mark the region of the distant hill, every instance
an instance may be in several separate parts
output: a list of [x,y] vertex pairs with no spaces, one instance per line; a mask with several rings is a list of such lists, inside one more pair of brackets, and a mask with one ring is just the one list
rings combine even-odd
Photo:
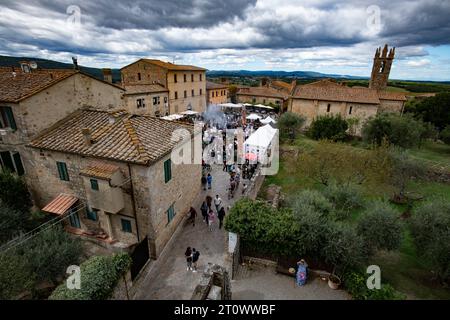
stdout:
[[211,71],[207,71],[207,76],[212,77],[262,77],[285,78],[308,79],[314,78],[315,79],[325,78],[348,79],[369,79],[366,77],[361,77],[346,75],[330,74],[326,74],[317,72],[309,71],[276,71],[266,70],[260,71],[238,70],[227,71],[221,70],[213,70]]
[[[51,60],[29,57],[20,57],[4,56],[0,56],[0,67],[9,67],[13,66],[16,67],[20,67],[20,61],[32,61],[37,62],[38,68],[47,69],[73,69],[73,63],[64,63]],[[79,65],[80,70],[97,78],[103,80],[103,74],[101,68],[96,68],[86,67]],[[120,82],[121,78],[120,69],[112,69],[113,82]]]

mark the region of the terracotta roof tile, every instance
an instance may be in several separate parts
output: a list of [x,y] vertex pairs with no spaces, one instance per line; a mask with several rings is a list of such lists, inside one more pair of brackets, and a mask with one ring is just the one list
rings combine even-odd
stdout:
[[58,196],[45,206],[42,210],[43,211],[60,215],[64,214],[68,210],[78,201],[78,198],[74,196],[65,194],[59,194]]
[[[171,139],[174,131],[178,129],[186,129],[193,133],[193,125],[170,121],[148,116],[131,115],[124,111],[115,113],[115,122],[110,119],[111,114],[106,111],[96,110],[81,110],[76,112],[49,129],[42,133],[29,144],[30,147],[77,154],[126,162],[148,165],[170,152],[177,143]],[[81,128],[89,128],[91,132],[91,145],[86,144]]]
[[237,93],[237,95],[243,95],[258,96],[269,97],[273,98],[286,99],[288,98],[288,94],[282,91],[278,90],[274,88],[263,86],[259,86],[261,87],[255,87],[241,88]]
[[359,103],[374,104],[378,104],[380,103],[377,90],[374,90],[366,88],[353,88],[327,80],[323,80],[303,85],[296,86],[293,92],[293,98],[315,100],[341,101]]
[[216,82],[207,81],[206,84],[206,88],[207,90],[216,89],[227,89],[228,87],[228,86],[224,84],[214,83]]
[[84,169],[80,171],[80,175],[94,177],[101,179],[109,180],[115,172],[116,172],[121,169],[118,166],[110,164],[100,161],[93,161]]
[[78,72],[74,70],[61,70],[35,71],[28,73],[18,71],[14,72],[4,70],[0,70],[0,101],[9,102],[17,102],[38,92]]
[[407,101],[405,93],[401,92],[395,92],[383,90],[379,90],[378,93],[380,99],[388,100]]

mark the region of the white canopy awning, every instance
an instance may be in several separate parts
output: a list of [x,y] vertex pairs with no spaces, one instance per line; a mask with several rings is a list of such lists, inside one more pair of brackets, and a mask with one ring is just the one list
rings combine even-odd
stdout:
[[246,117],[247,120],[255,120],[260,119],[262,118],[258,115],[253,113]]
[[244,103],[243,106],[253,106],[253,104],[249,103]]
[[261,119],[261,123],[266,124],[273,123],[277,123],[276,120],[275,121],[272,117],[268,116],[268,117],[262,120]]
[[219,104],[220,107],[237,108],[242,108],[243,105],[241,104],[227,103],[223,103],[225,104]]
[[198,114],[198,112],[196,111],[188,110],[186,111],[180,112],[181,115],[191,115]]
[[256,107],[268,109],[275,109],[272,107],[260,104],[258,104],[254,106]]
[[174,121],[172,120],[177,120],[185,117],[183,116],[185,115],[177,114],[171,114],[173,115],[169,115],[167,116],[161,117],[161,119],[165,120]]
[[262,149],[263,150],[267,149],[270,145],[272,141],[278,130],[273,128],[269,125],[269,124],[259,128],[244,142],[244,146],[248,149],[253,147],[254,148]]

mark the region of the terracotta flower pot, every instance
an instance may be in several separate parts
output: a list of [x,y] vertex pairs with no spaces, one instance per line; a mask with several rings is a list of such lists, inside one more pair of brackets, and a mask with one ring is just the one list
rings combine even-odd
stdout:
[[335,275],[330,275],[328,278],[328,284],[331,289],[336,290],[338,289],[341,283],[341,282],[340,278]]

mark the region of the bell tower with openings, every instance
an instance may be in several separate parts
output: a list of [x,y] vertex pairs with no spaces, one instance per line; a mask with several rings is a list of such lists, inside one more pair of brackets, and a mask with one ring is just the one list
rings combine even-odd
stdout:
[[369,84],[369,88],[376,89],[386,89],[390,72],[395,53],[395,47],[388,51],[388,47],[387,43],[381,51],[381,47],[377,48],[374,58],[373,69],[372,68],[371,78]]

